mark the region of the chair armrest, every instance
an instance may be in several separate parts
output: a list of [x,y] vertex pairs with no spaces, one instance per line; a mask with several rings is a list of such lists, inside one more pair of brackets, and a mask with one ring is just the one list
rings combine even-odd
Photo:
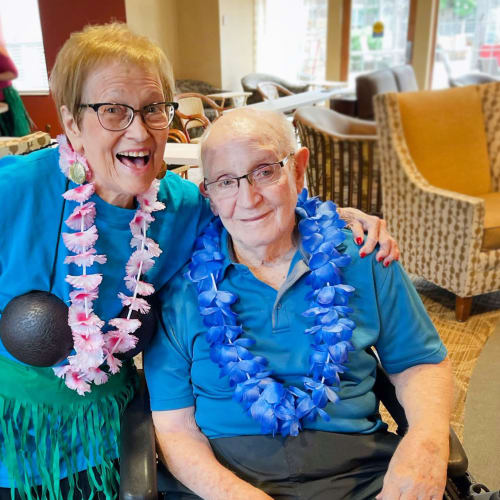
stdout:
[[450,428],[450,452],[448,464],[448,475],[452,478],[457,478],[462,476],[466,473],[468,466],[468,460],[463,447],[460,441],[452,428]]
[[139,388],[134,398],[126,409],[122,417],[121,424],[120,453],[120,500],[156,500],[158,496],[157,489],[157,472],[155,438],[154,428],[149,403],[149,397],[144,376],[142,373]]

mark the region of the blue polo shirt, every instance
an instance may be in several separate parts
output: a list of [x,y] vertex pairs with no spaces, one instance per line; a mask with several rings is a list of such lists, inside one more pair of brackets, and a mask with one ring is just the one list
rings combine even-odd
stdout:
[[[332,432],[371,433],[385,426],[377,416],[378,402],[373,392],[376,362],[364,349],[374,345],[385,369],[391,374],[400,372],[416,364],[441,362],[445,357],[446,351],[415,289],[399,263],[393,263],[387,268],[376,262],[375,252],[362,260],[349,232],[344,244],[345,250],[352,258],[351,264],[344,269],[344,282],[356,288],[349,302],[354,311],[350,316],[357,324],[352,340],[355,350],[350,353],[346,371],[341,378],[340,401],[334,404],[329,402],[325,409],[332,419],[328,422],[320,418],[305,424],[305,428]],[[262,434],[260,424],[249,416],[233,398],[233,391],[226,376],[220,377],[218,366],[210,360],[209,346],[204,337],[206,329],[199,314],[196,287],[180,273],[171,282],[163,297],[162,322],[160,331],[145,354],[145,368],[153,412],[195,406],[196,423],[208,438]],[[293,258],[286,281],[278,291],[257,279],[246,266],[232,261],[228,233],[222,232],[222,249],[225,257],[223,278],[217,288],[238,294],[239,300],[233,306],[243,326],[245,336],[257,341],[251,349],[253,354],[267,357],[275,378],[287,385],[302,387],[302,379],[308,372],[311,338],[303,332],[315,322],[301,313],[310,307],[306,297],[311,287],[304,282],[308,271],[307,258],[299,249]]]

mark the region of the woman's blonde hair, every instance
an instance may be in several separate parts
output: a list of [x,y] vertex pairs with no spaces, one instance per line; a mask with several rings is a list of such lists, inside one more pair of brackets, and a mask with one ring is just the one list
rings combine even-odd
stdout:
[[61,121],[60,107],[65,105],[74,117],[78,118],[83,86],[88,74],[102,64],[116,61],[135,64],[148,70],[156,70],[159,75],[166,101],[172,101],[174,87],[172,71],[168,60],[162,49],[148,38],[134,33],[123,23],[114,22],[108,24],[87,26],[81,31],[72,33],[70,37],[64,44],[58,54],[50,76],[50,88]]

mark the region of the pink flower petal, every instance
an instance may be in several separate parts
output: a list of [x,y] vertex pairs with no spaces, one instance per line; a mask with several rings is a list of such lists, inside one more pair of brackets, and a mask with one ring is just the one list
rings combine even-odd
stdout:
[[76,206],[71,215],[67,218],[65,222],[67,226],[74,230],[81,231],[82,229],[82,218],[83,220],[83,230],[88,229],[94,222],[96,211],[94,202],[89,202],[82,205]]
[[141,298],[135,297],[135,299],[120,292],[118,295],[124,307],[128,307],[134,311],[138,311],[142,314],[147,314],[149,311],[151,306],[146,300]]
[[109,321],[110,325],[115,327],[118,330],[128,333],[133,333],[139,328],[141,324],[140,320],[136,319],[118,318],[114,318]]
[[160,184],[158,180],[154,180],[150,187],[146,192],[142,194],[137,196],[137,199],[141,209],[147,212],[151,212],[164,209],[165,205],[162,203],[157,201],[157,196]]
[[95,248],[91,248],[91,249],[85,252],[70,256],[67,256],[64,261],[64,263],[69,264],[73,263],[80,267],[85,266],[90,267],[96,262],[100,264],[103,264],[107,262],[107,258],[106,255],[97,255]]
[[87,307],[90,308],[92,307],[92,301],[98,298],[98,289],[94,289],[89,291],[79,290],[75,290],[69,293],[70,298],[71,302],[75,305],[84,306],[85,302],[85,299],[87,299]]
[[69,283],[75,288],[79,288],[88,291],[90,291],[98,287],[102,281],[102,274],[97,273],[95,274],[81,275],[77,276],[67,275],[65,280]]
[[143,230],[147,231],[151,222],[155,220],[152,215],[142,210],[138,209],[135,213],[134,217],[129,225],[133,235],[139,237],[142,235]]
[[158,257],[162,252],[159,246],[155,241],[150,238],[146,237],[145,239],[142,236],[138,237],[134,236],[131,240],[130,245],[133,248],[142,249],[143,239],[144,239],[144,246],[146,250],[150,253],[152,257]]
[[88,229],[82,232],[68,233],[62,233],[63,240],[66,247],[71,251],[76,253],[80,253],[88,250],[94,245],[98,238],[98,233],[95,224]]
[[63,195],[64,198],[70,201],[74,201],[82,203],[88,200],[92,195],[95,191],[94,183],[88,183],[80,185],[73,189],[66,191]]
[[133,293],[137,284],[137,295],[148,296],[153,294],[155,290],[153,286],[149,283],[142,281],[137,281],[135,277],[127,276],[125,277],[126,285],[127,289]]
[[122,353],[126,352],[135,347],[138,341],[138,338],[125,332],[117,330],[114,330],[109,332],[104,335],[104,340],[107,351],[112,354],[117,353]]
[[90,392],[90,385],[87,380],[84,374],[74,369],[69,369],[65,375],[65,382],[68,388],[73,389],[71,390],[76,390],[79,395],[83,396],[86,392]]
[[137,276],[139,270],[142,274],[147,272],[154,264],[151,254],[145,250],[137,250],[133,252],[126,265],[126,272],[128,276]]
[[109,367],[111,373],[114,374],[118,373],[121,367],[122,363],[122,361],[115,357],[110,353],[106,356],[106,361]]
[[79,356],[82,351],[89,353],[93,353],[98,356],[102,350],[104,343],[103,336],[100,330],[87,333],[75,333],[73,336],[75,349]]
[[90,368],[88,371],[88,376],[89,380],[97,385],[101,385],[107,382],[108,380],[108,375],[103,371],[99,368]]

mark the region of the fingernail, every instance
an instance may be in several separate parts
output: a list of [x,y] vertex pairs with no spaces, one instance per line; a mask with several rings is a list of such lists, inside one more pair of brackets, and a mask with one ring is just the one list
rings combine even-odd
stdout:
[[384,265],[386,267],[388,267],[390,263],[389,262],[385,262]]
[[377,260],[377,262],[381,262],[383,259],[383,257],[378,257]]
[[361,252],[360,255],[361,258],[363,258],[367,255],[366,254],[365,252]]
[[357,237],[356,239],[356,243],[359,245],[361,245],[363,241],[364,240],[360,237]]

